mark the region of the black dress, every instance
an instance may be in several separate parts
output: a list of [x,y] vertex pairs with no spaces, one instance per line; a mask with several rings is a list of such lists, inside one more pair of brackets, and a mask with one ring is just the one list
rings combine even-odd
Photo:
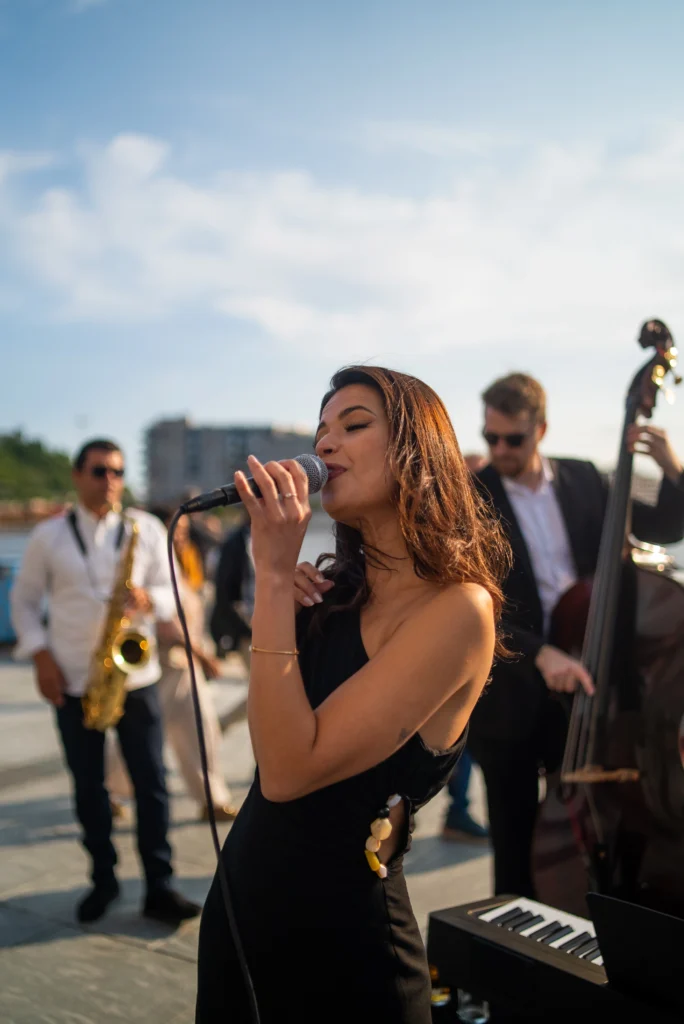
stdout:
[[[448,751],[431,751],[416,733],[394,755],[367,771],[290,802],[272,803],[262,796],[257,768],[254,782],[225,843],[222,853],[243,945],[256,992],[262,1024],[281,1024],[285,1021],[360,1024],[430,1024],[430,982],[424,946],[411,907],[402,868],[403,856],[410,844],[414,813],[445,785],[465,745],[465,735]],[[204,906],[200,932],[196,1024],[252,1024],[246,990],[231,937],[217,875]],[[313,709],[368,661],[361,637],[359,611],[330,614],[321,632],[307,633],[308,611],[298,615],[300,665],[306,691]],[[403,796],[408,813],[406,830],[397,853],[389,862],[385,881],[370,869],[364,851],[371,823],[393,793]]]

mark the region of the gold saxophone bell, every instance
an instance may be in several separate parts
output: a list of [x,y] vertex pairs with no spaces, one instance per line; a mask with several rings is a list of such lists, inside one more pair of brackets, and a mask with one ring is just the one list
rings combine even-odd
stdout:
[[152,652],[150,639],[139,631],[125,626],[122,622],[122,627],[112,640],[111,656],[113,664],[124,674],[128,674],[145,666],[149,662]]

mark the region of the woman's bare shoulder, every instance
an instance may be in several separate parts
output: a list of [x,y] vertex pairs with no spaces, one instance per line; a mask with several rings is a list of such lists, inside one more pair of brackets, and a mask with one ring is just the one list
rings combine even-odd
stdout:
[[416,603],[395,625],[394,636],[406,629],[412,632],[419,630],[422,636],[430,636],[438,646],[448,648],[455,645],[461,648],[465,639],[475,644],[486,643],[495,636],[495,625],[493,601],[491,595],[483,586],[473,583],[453,583],[444,586],[436,587],[428,594],[424,594],[421,601]]
[[427,604],[428,608],[432,604],[453,609],[475,621],[493,621],[493,599],[488,590],[480,584],[467,582],[461,583],[457,582],[442,586]]

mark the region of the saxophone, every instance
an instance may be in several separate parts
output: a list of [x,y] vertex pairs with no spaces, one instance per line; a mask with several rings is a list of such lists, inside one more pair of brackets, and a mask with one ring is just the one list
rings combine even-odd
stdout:
[[84,726],[104,732],[108,728],[116,725],[123,713],[126,696],[125,684],[128,673],[141,668],[149,662],[154,641],[131,627],[130,621],[125,615],[128,593],[132,586],[131,577],[140,526],[129,516],[127,520],[131,525],[130,536],[122,554],[116,579],[108,607],[99,643],[93,655],[86,690],[82,698]]

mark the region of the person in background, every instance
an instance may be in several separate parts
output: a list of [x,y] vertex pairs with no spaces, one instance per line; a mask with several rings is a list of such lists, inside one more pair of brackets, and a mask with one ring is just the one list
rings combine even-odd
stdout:
[[[469,749],[484,772],[495,869],[495,893],[534,897],[531,850],[538,805],[538,782],[540,766],[550,773],[560,764],[567,729],[565,716],[554,694],[574,692],[580,686],[592,694],[593,682],[582,663],[550,643],[551,615],[560,598],[579,579],[591,577],[595,572],[608,495],[608,483],[592,463],[573,459],[550,459],[541,454],[540,445],[546,433],[546,396],[542,385],[528,374],[514,373],[495,381],[484,393],[484,438],[489,448],[490,464],[477,473],[478,484],[501,518],[513,551],[513,566],[504,583],[506,602],[503,623],[510,649],[520,654],[518,660],[496,663],[489,684],[471,716]],[[632,531],[639,539],[658,544],[676,543],[684,533],[684,494],[682,490],[682,465],[662,428],[636,423],[627,434],[630,450],[649,454],[664,473],[656,507],[632,502]]]
[[470,813],[470,802],[468,794],[474,760],[466,748],[461,759],[450,779],[447,788],[449,799],[449,803],[441,834],[443,839],[447,841],[483,842],[489,839],[489,830],[474,820]]
[[[53,708],[74,788],[76,814],[83,829],[83,844],[91,859],[92,889],[77,906],[78,921],[96,922],[120,892],[115,873],[117,854],[111,839],[112,813],[104,779],[105,733],[84,726],[82,697],[88,686],[93,655],[99,643],[112,592],[134,522],[139,530],[127,611],[138,629],[153,634],[155,618],[170,619],[174,606],[166,549],[166,533],[157,519],[142,511],[130,508],[124,518],[120,510],[124,486],[124,459],[117,443],[97,438],[85,444],[76,457],[72,475],[78,503],[67,513],[42,522],[32,532],[11,597],[13,623],[18,637],[17,656],[33,658],[38,689]],[[128,674],[124,712],[116,728],[136,797],[138,850],[145,874],[146,892],[142,914],[173,925],[199,914],[200,908],[172,889],[172,852],[168,839],[169,807],[162,753],[162,731],[157,682],[162,670],[154,650],[147,665]],[[42,621],[44,599],[48,599],[48,626]]]
[[[205,560],[201,547],[194,538],[192,518],[184,515],[178,521],[174,535],[174,549],[186,588],[196,594],[201,595],[205,582]],[[151,514],[156,515],[168,529],[173,514],[171,510],[162,507],[150,508]]]
[[[222,533],[220,519],[215,515],[195,514],[190,517],[188,538],[200,559],[203,576],[203,580],[211,578],[216,559],[216,552],[220,546]],[[181,502],[184,502],[198,496],[200,492],[198,488],[188,488],[182,496]]]
[[[219,675],[218,661],[204,651],[204,608],[201,595],[203,578],[196,548],[190,538],[188,517],[184,516],[177,523],[174,534],[174,549],[178,565],[177,578],[193,650],[195,674],[200,704],[214,814],[217,821],[232,821],[238,814],[231,801],[231,796],[220,769],[220,749],[221,737],[217,712],[206,682]],[[158,686],[165,735],[173,750],[188,791],[200,806],[200,817],[204,822],[209,819],[195,715],[190,673],[180,624],[175,614],[172,619],[158,622],[157,631],[159,655],[162,673]],[[112,744],[107,757],[107,781],[110,795],[123,800],[130,795],[130,784],[117,744]],[[150,511],[168,527],[173,513],[164,508],[155,508]]]
[[250,520],[246,516],[241,525],[229,532],[222,546],[215,578],[215,601],[210,620],[210,631],[216,645],[217,655],[222,658],[231,651],[239,652],[249,674],[250,662],[251,621],[254,605],[255,576],[251,551]]
[[[470,813],[470,803],[468,794],[473,764],[472,756],[466,748],[451,777],[447,787],[449,803],[442,830],[442,839],[449,841],[484,842],[490,837],[488,830],[473,819]],[[473,476],[487,464],[487,458],[480,454],[470,453],[462,456],[467,467]]]
[[488,463],[487,457],[479,453],[469,453],[464,455],[464,461],[470,472],[474,475],[480,472]]
[[[204,559],[204,567],[206,580],[214,581],[222,544],[225,532],[223,522],[219,515],[212,513],[205,513],[202,518],[202,522],[205,529],[213,540],[205,554]],[[192,519],[196,517],[191,517],[191,535],[192,533]]]

